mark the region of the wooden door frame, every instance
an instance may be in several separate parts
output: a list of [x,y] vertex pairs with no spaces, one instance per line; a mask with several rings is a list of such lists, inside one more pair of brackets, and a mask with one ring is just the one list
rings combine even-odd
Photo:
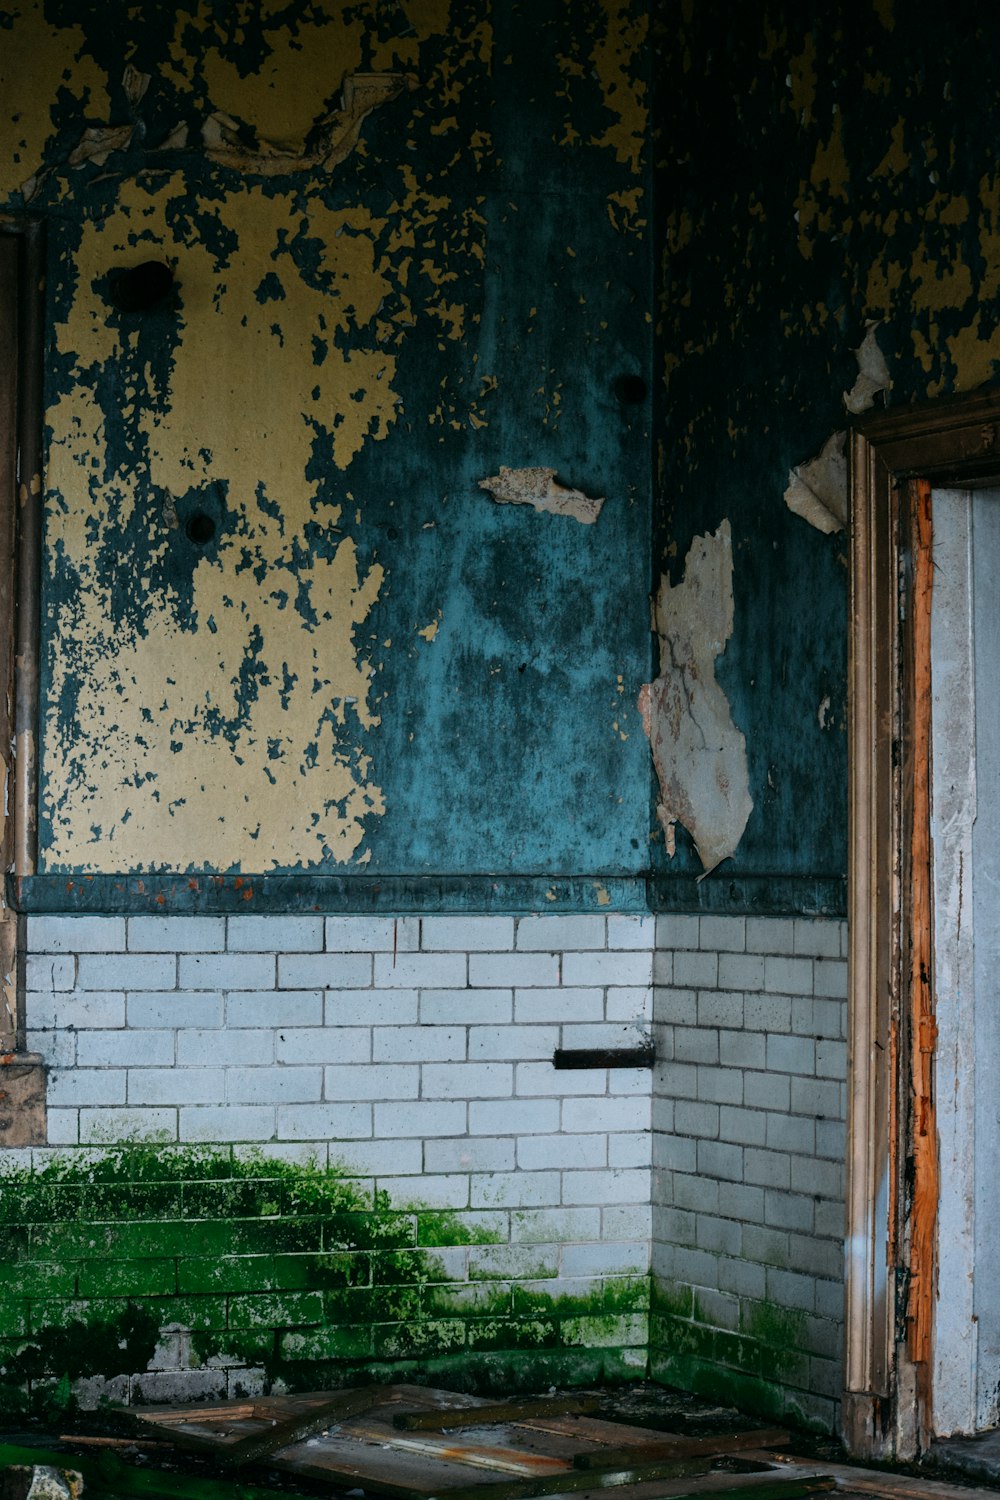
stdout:
[[851,570],[849,648],[849,1057],[844,1394],[841,1431],[851,1452],[864,1456],[910,1456],[926,1445],[930,1432],[937,1154],[932,1078],[934,1042],[930,916],[930,835],[927,779],[930,729],[929,622],[931,591],[930,484],[976,487],[1000,481],[1000,390],[868,417],[851,433]]

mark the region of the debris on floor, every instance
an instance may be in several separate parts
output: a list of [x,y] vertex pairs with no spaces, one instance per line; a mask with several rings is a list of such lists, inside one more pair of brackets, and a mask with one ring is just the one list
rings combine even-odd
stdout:
[[[784,1429],[751,1427],[731,1410],[705,1408],[665,1413],[652,1426],[633,1398],[618,1401],[608,1392],[491,1399],[403,1384],[178,1406],[147,1407],[118,1415],[131,1427],[131,1436],[83,1434],[59,1439],[74,1455],[0,1443],[0,1500],[78,1500],[82,1487],[109,1500],[275,1500],[330,1495],[398,1500],[529,1500],[549,1496],[595,1497],[603,1489],[625,1490],[622,1500],[792,1500],[836,1490],[846,1500],[969,1500],[970,1489],[916,1475],[871,1470],[784,1451],[792,1440]],[[13,1475],[66,1475],[78,1488],[32,1489]],[[616,1419],[631,1414],[645,1424]]]

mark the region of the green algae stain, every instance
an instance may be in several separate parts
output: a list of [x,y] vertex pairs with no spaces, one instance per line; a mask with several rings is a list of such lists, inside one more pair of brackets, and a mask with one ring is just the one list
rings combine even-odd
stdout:
[[[502,1213],[452,1213],[372,1192],[339,1169],[270,1159],[262,1153],[143,1144],[54,1154],[32,1167],[9,1166],[0,1179],[3,1309],[0,1319],[0,1415],[72,1401],[75,1382],[156,1372],[227,1371],[229,1390],[337,1386],[363,1379],[433,1378],[434,1371],[469,1389],[511,1383],[516,1366],[521,1385],[592,1378],[596,1370],[644,1375],[649,1279],[632,1277],[584,1283],[580,1292],[559,1296],[555,1266],[541,1264],[534,1246],[517,1268],[517,1248],[497,1243],[507,1230]],[[507,1278],[476,1279],[474,1256],[512,1256]]]

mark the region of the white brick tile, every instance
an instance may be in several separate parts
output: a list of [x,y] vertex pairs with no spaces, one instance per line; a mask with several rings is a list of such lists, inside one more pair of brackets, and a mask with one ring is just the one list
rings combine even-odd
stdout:
[[229,993],[225,1002],[226,1024],[233,1028],[254,1028],[284,1026],[320,1026],[323,1022],[323,991],[279,991],[269,988],[264,990],[234,991]]
[[816,960],[815,965],[815,994],[822,997],[846,1000],[848,991],[848,970],[846,962],[838,961]]
[[77,980],[79,988],[85,990],[164,990],[176,986],[177,960],[173,954],[83,954],[77,961]]
[[720,1106],[714,1103],[692,1100],[681,1100],[676,1103],[674,1114],[674,1129],[676,1133],[701,1138],[712,1139],[719,1137],[720,1119]]
[[373,952],[404,953],[414,951],[419,947],[419,919],[415,917],[386,917],[332,916],[326,918],[326,947],[328,952]]
[[695,1065],[663,1060],[658,1063],[654,1076],[654,1085],[658,1093],[664,1096],[674,1098],[697,1098],[697,1069]]
[[246,1029],[217,1030],[186,1029],[177,1031],[177,1061],[179,1065],[200,1067],[209,1066],[263,1065],[274,1062],[275,1034],[272,1029]]
[[[347,1103],[283,1104],[278,1106],[276,1133],[280,1140],[328,1140],[332,1142],[372,1136],[372,1107],[370,1103],[351,1102]],[[380,1127],[376,1133],[381,1136],[391,1133]],[[391,1110],[398,1106],[381,1105],[382,1110]]]
[[744,1094],[744,1103],[749,1107],[769,1109],[788,1112],[790,1106],[790,1078],[763,1072],[746,1071],[743,1076]]
[[475,1026],[469,1029],[468,1048],[470,1059],[505,1061],[551,1059],[554,1050],[559,1044],[559,1028],[555,1026],[507,1026]]
[[693,915],[661,914],[656,919],[656,948],[671,950],[686,949],[697,949],[699,945],[699,916]]
[[476,951],[501,951],[513,949],[514,940],[514,921],[513,917],[488,916],[430,916],[421,919],[421,949],[428,952],[441,951],[471,952]]
[[792,919],[766,918],[748,918],[746,926],[746,941],[747,951],[768,954],[791,954],[794,950],[794,924]]
[[841,957],[840,942],[841,923],[837,921],[811,918],[796,918],[794,922],[794,950],[796,954],[832,958]]
[[845,1038],[847,1027],[847,1007],[842,1001],[823,998],[817,998],[813,1001],[812,1014],[812,1029],[816,1037]]
[[602,1237],[606,1242],[623,1241],[637,1242],[650,1239],[652,1231],[652,1204],[639,1202],[631,1204],[610,1204],[602,1209]]
[[644,1241],[632,1244],[624,1243],[602,1244],[565,1244],[561,1252],[561,1269],[564,1276],[571,1277],[582,1276],[645,1275],[649,1268],[649,1245]]
[[[346,1172],[357,1175],[399,1178],[418,1176],[422,1171],[422,1143],[418,1140],[359,1140],[351,1143],[339,1156]],[[403,1196],[413,1192],[413,1183],[408,1183],[401,1189]],[[383,1180],[379,1187],[388,1186]]]
[[630,1168],[641,1167],[650,1168],[652,1159],[652,1131],[641,1131],[619,1132],[608,1137],[608,1165],[612,1167],[623,1167]]
[[[77,1033],[72,1030],[42,1030],[26,1032],[27,1051],[38,1053],[49,1067],[60,1068],[72,1068],[76,1063],[77,1043]],[[119,1036],[119,1032],[109,1034]]]
[[766,1065],[766,1038],[764,1033],[738,1030],[719,1030],[719,1061],[722,1066],[746,1069],[764,1069]]
[[149,952],[166,953],[219,951],[225,948],[226,918],[219,916],[136,916],[128,919],[127,945],[130,952]]
[[468,1107],[464,1101],[418,1101],[414,1102],[377,1102],[374,1108],[375,1134],[379,1136],[419,1137],[426,1136],[452,1136],[465,1133]]
[[71,916],[46,914],[28,917],[27,946],[31,954],[96,952],[100,953],[123,952],[125,947],[126,926],[124,917],[94,916]]
[[673,969],[675,985],[696,989],[715,989],[719,981],[719,957],[713,952],[679,952],[674,954]]
[[52,1146],[66,1145],[76,1145],[79,1140],[79,1111],[73,1108],[54,1108],[50,1106],[47,1110],[47,1139]]
[[534,1022],[589,1021],[600,1022],[604,1017],[604,992],[598,988],[540,988],[515,990],[514,999],[514,1015],[517,1022],[530,1023]]
[[843,1118],[842,1103],[842,1086],[834,1081],[807,1078],[791,1077],[791,1109],[792,1113],[836,1119]]
[[371,1031],[362,1027],[295,1028],[281,1027],[276,1034],[275,1055],[278,1064],[321,1063],[337,1064],[368,1063],[371,1059]]
[[706,914],[700,917],[699,946],[704,951],[716,951],[741,952],[745,950],[746,934],[746,918],[735,916]]
[[184,1142],[253,1142],[270,1140],[275,1131],[275,1113],[272,1106],[238,1106],[214,1105],[209,1107],[193,1106],[180,1108],[179,1137]]
[[117,1105],[126,1103],[126,1071],[107,1068],[82,1069],[78,1067],[67,1071],[53,1071],[49,1073],[47,1083],[47,1100],[53,1108],[73,1106]]
[[155,992],[134,992],[127,995],[126,1008],[127,1022],[130,1028],[199,1028],[203,1030],[222,1026],[224,1011],[222,996],[217,992],[194,992],[187,994],[176,991]]
[[423,1143],[424,1168],[431,1173],[512,1171],[515,1166],[516,1142],[511,1138],[479,1138],[462,1137],[454,1139],[431,1139]]
[[560,959],[558,954],[523,952],[519,953],[476,953],[469,956],[469,984],[474,987],[545,987],[560,984]]
[[368,954],[302,953],[300,954],[279,954],[277,962],[277,980],[279,989],[355,989],[369,986],[372,981],[372,959]]
[[541,1136],[525,1136],[519,1139],[517,1146],[517,1165],[524,1171],[539,1171],[549,1168],[601,1169],[607,1165],[608,1137],[605,1133],[592,1134]]
[[119,1143],[123,1140],[177,1140],[177,1110],[170,1108],[133,1108],[91,1109],[80,1110],[80,1140],[82,1144],[106,1144]]
[[697,1071],[698,1078],[697,1097],[701,1100],[724,1104],[737,1105],[745,1103],[743,1092],[743,1074],[737,1070],[716,1068],[710,1065],[699,1065]]
[[546,1095],[561,1096],[581,1094],[595,1096],[607,1094],[607,1070],[602,1068],[579,1070],[557,1071],[550,1062],[523,1062],[516,1066],[515,1092],[519,1096]]
[[701,1139],[697,1143],[697,1160],[699,1172],[723,1180],[742,1181],[744,1176],[744,1155],[743,1148],[737,1144]]
[[816,1070],[817,1076],[841,1080],[847,1078],[847,1047],[845,1042],[822,1039],[816,1042]]
[[226,944],[230,951],[248,951],[285,953],[322,951],[324,946],[324,924],[322,916],[276,914],[272,915],[229,916],[227,927]]
[[549,1099],[486,1101],[472,1101],[469,1105],[469,1132],[474,1135],[490,1135],[553,1134],[559,1130],[560,1114],[559,1100]]
[[506,1173],[474,1174],[470,1186],[470,1203],[473,1208],[522,1208],[558,1206],[560,1202],[560,1173],[556,1171],[517,1171]]
[[[179,960],[179,987],[183,990],[203,989],[228,991],[275,990],[275,958],[273,954],[220,954],[216,955],[182,955]],[[148,988],[162,988],[165,986],[150,983]]]
[[557,1244],[561,1242],[598,1240],[600,1236],[600,1210],[592,1207],[552,1208],[513,1210],[510,1217],[511,1243],[530,1245]]
[[813,961],[808,958],[799,958],[775,956],[765,956],[765,989],[769,992],[782,994],[811,996],[813,991]]
[[171,1066],[175,1058],[175,1033],[170,1031],[116,1029],[108,1031],[88,1030],[79,1034],[77,1056],[77,1064],[82,1067]]
[[605,1018],[609,1021],[623,1021],[648,1022],[652,1020],[653,1008],[653,994],[652,985],[627,987],[608,987],[606,996]]
[[718,976],[718,985],[721,990],[757,991],[762,989],[764,984],[764,958],[758,955],[722,953],[719,957]]
[[648,1130],[650,1126],[651,1105],[649,1097],[598,1098],[567,1098],[562,1103],[561,1127],[568,1132],[630,1132]]
[[562,1202],[566,1205],[588,1204],[605,1205],[616,1203],[636,1204],[649,1196],[649,1175],[640,1169],[583,1170],[565,1170],[562,1174]]
[[720,1121],[719,1132],[721,1140],[752,1146],[763,1146],[766,1140],[766,1117],[764,1113],[739,1106],[727,1105],[723,1104],[720,1108]]
[[568,986],[643,986],[652,982],[652,957],[649,951],[634,951],[618,950],[605,952],[567,952],[563,959],[563,981]]
[[225,1097],[226,1072],[221,1069],[132,1068],[128,1071],[128,1104],[133,1105],[178,1105],[192,1103],[214,1104]]
[[322,1099],[323,1083],[323,1069],[318,1066],[261,1066],[257,1067],[231,1067],[225,1073],[225,1098],[227,1103],[308,1103]]
[[607,917],[608,943],[609,950],[639,950],[649,954],[655,945],[655,932],[656,918],[651,915],[614,914]]
[[75,985],[77,960],[71,955],[51,956],[28,954],[25,960],[25,984],[27,990],[45,993],[71,991]]
[[748,1030],[788,1033],[791,1029],[792,1000],[786,995],[748,994],[744,995],[744,1024]]
[[639,1096],[649,1100],[651,1096],[650,1083],[650,1071],[646,1068],[608,1068],[608,1095]]
[[654,991],[654,1017],[658,1023],[674,1023],[694,1026],[697,1022],[697,995],[695,991],[677,989],[659,988]]
[[699,1026],[717,1026],[740,1029],[743,1024],[743,996],[740,992],[711,990],[698,993],[697,1016]]
[[411,1099],[418,1098],[420,1083],[420,1068],[417,1064],[401,1065],[381,1064],[376,1066],[351,1063],[342,1066],[336,1065],[325,1068],[324,1096],[328,1101]]
[[744,1154],[744,1165],[743,1178],[746,1183],[767,1187],[788,1188],[790,1184],[790,1159],[785,1153],[757,1148],[747,1148]]
[[421,1095],[424,1099],[458,1098],[462,1099],[508,1097],[513,1093],[513,1067],[510,1063],[494,1062],[468,1062],[444,1063],[426,1062],[422,1068]]
[[673,951],[658,949],[652,954],[652,978],[654,985],[670,985],[673,981]]
[[813,1119],[803,1116],[794,1116],[776,1112],[766,1114],[766,1143],[769,1148],[783,1152],[807,1154],[811,1156],[815,1150],[815,1136],[816,1126]]
[[708,1028],[674,1026],[674,1058],[678,1063],[716,1063],[718,1059],[718,1031]]
[[418,990],[335,989],[327,991],[325,1005],[326,1025],[341,1027],[362,1026],[415,1025],[418,1019]]
[[513,1010],[513,993],[511,989],[444,990],[426,989],[420,992],[419,1013],[421,1023],[441,1025],[477,1025],[504,1026],[511,1021]]
[[376,953],[374,960],[374,982],[377,988],[466,988],[468,958],[462,953],[401,953],[394,958],[392,954]]
[[565,1049],[632,1049],[647,1045],[651,1039],[648,1031],[635,1026],[604,1022],[606,1023],[564,1024],[561,1029],[561,1046]]
[[800,1075],[812,1075],[815,1070],[815,1044],[811,1038],[790,1036],[770,1035],[767,1038],[767,1067],[769,1071]]
[[27,993],[25,1001],[26,1022],[29,1027],[43,1029],[72,1026],[79,1030],[91,1027],[106,1029],[125,1026],[126,1004],[124,993],[76,992],[72,993],[45,994]]
[[606,942],[606,921],[604,917],[590,915],[558,916],[534,915],[520,918],[517,930],[517,949],[523,951],[556,952],[574,949],[604,949]]
[[372,1057],[375,1062],[457,1062],[465,1059],[466,1053],[467,1031],[461,1027],[426,1026],[404,1027],[373,1028],[372,1039]]

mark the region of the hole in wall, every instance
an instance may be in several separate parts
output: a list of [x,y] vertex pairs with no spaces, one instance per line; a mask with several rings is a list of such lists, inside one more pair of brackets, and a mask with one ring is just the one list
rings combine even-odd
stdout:
[[156,261],[147,261],[131,268],[111,273],[108,295],[113,306],[121,312],[130,313],[144,311],[163,301],[174,288],[174,273],[169,265]]
[[624,405],[639,405],[645,400],[647,393],[647,384],[641,376],[634,374],[622,374],[614,381],[614,393],[619,402]]
[[206,546],[214,537],[217,529],[215,520],[207,513],[199,511],[190,517],[185,528],[187,537],[197,546]]

